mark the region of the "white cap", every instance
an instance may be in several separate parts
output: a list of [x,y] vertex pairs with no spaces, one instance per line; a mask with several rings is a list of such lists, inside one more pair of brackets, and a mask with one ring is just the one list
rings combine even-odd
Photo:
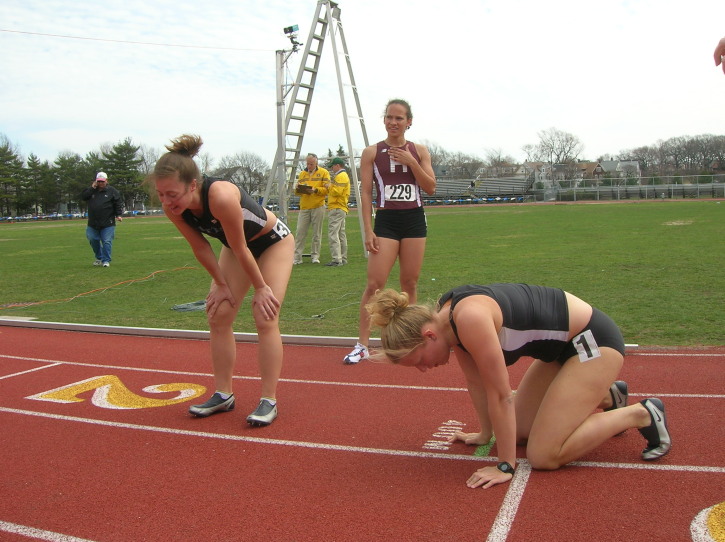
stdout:
[[96,180],[107,180],[107,174],[104,172],[99,172],[96,177]]

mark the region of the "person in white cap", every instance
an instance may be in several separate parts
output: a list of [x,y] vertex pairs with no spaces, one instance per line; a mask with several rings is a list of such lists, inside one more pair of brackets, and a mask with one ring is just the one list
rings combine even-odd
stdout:
[[95,255],[94,266],[110,267],[113,240],[115,236],[116,219],[121,221],[124,208],[123,200],[119,191],[108,184],[108,175],[104,172],[99,172],[91,186],[83,190],[80,198],[88,203],[88,219],[86,231],[86,236]]

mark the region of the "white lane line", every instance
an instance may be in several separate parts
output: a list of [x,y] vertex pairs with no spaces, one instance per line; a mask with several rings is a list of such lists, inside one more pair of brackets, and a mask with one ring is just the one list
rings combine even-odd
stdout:
[[629,353],[629,352],[625,354],[626,359],[632,356],[667,357],[725,357],[725,353],[720,352],[706,353],[697,353],[675,352],[666,353],[656,352],[644,353],[646,352],[635,352]]
[[[37,370],[60,365],[78,366],[96,368],[137,372],[168,374],[184,376],[213,377],[211,373],[194,372],[160,369],[140,368],[114,365],[54,360],[0,354],[0,358],[4,358],[53,364],[31,370]],[[451,387],[381,384],[359,383],[344,381],[323,381],[300,379],[280,378],[280,382],[356,387],[375,388],[405,389],[435,391],[446,391],[467,392],[467,388],[459,387]],[[237,380],[261,380],[258,376],[236,376],[232,377]],[[6,378],[14,375],[9,375],[1,378]],[[15,373],[19,375],[24,373]]]
[[[353,446],[257,437],[169,428],[70,416],[4,407],[0,407],[0,412],[45,418],[117,428],[156,432],[166,434],[275,445],[306,448],[382,455],[467,461],[478,462],[498,462],[498,458],[493,456],[482,457],[469,454],[455,454],[402,450],[387,449]],[[666,465],[654,463],[617,463],[595,462],[573,462],[568,465],[593,468],[640,469],[663,471],[683,471],[699,473],[725,473],[725,467],[689,466]],[[517,457],[517,462],[525,463],[526,459]]]
[[64,364],[64,362],[52,362],[47,365],[37,367],[23,371],[2,376],[0,376],[0,380],[6,379],[37,371],[43,370]]
[[[0,380],[35,370],[39,370],[60,365],[64,365],[150,373],[168,374],[181,376],[214,377],[211,373],[181,371],[175,370],[141,368],[113,365],[55,360],[0,354],[0,358],[4,358],[45,363],[49,365],[10,375],[2,376]],[[360,383],[345,381],[325,381],[302,379],[280,378],[280,382],[321,385],[356,387],[367,388],[442,391],[467,392],[466,387],[453,387],[383,384]],[[652,392],[654,393],[630,393],[630,397],[655,397],[664,398],[668,397],[685,398],[725,399],[725,394],[677,394]],[[234,380],[261,380],[259,376],[244,376],[234,375]]]
[[506,495],[500,507],[499,512],[489,532],[487,542],[504,542],[507,538],[515,517],[531,473],[531,468],[527,461],[522,461],[517,464],[516,472],[508,487]]
[[631,469],[642,470],[669,471],[705,473],[718,473],[725,474],[725,467],[715,466],[701,466],[673,465],[653,463],[618,463],[598,462],[576,461],[568,464],[568,466],[590,467],[597,468]]
[[156,432],[167,434],[256,443],[338,451],[368,453],[382,455],[456,460],[475,461],[494,461],[497,459],[489,457],[483,458],[465,454],[449,454],[387,449],[329,444],[281,439],[275,439],[228,434],[223,434],[126,423],[38,412],[4,407],[0,407],[0,412],[24,415],[117,428]]
[[21,535],[30,538],[52,542],[92,542],[90,540],[39,529],[7,522],[0,521],[0,531]]

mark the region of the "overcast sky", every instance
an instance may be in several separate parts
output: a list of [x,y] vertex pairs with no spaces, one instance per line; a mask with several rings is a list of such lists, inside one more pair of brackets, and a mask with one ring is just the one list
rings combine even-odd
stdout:
[[[538,133],[552,127],[576,135],[584,145],[583,158],[591,159],[682,135],[725,134],[725,76],[711,59],[716,42],[725,35],[725,3],[713,0],[546,0],[340,0],[341,18],[371,144],[383,138],[382,112],[389,98],[402,97],[410,101],[415,118],[408,139],[433,143],[447,150],[485,157],[490,149],[523,160],[522,145],[538,143]],[[103,0],[2,0],[0,12],[0,130],[26,158],[32,152],[42,160],[54,160],[61,151],[85,154],[129,137],[133,142],[161,150],[168,140],[183,133],[199,133],[205,141],[204,151],[217,159],[242,151],[254,152],[271,164],[276,150],[275,50],[291,48],[282,28],[299,24],[299,41],[306,42],[317,5],[316,0]],[[346,142],[330,39],[326,41],[302,152],[324,153]],[[295,79],[302,51],[289,62],[290,78]],[[364,146],[358,125],[353,124],[353,148]]]

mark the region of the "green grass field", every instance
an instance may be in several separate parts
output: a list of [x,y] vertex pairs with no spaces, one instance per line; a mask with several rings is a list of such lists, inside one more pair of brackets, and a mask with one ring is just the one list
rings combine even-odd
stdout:
[[[464,283],[523,282],[562,287],[610,314],[623,330],[627,342],[648,346],[725,345],[725,272],[725,205],[717,201],[694,201],[551,205],[547,204],[428,208],[429,239],[419,286],[419,300],[434,300],[445,290]],[[85,220],[0,224],[0,317],[32,317],[42,321],[199,330],[207,329],[204,312],[175,312],[171,306],[205,299],[210,279],[195,260],[187,244],[164,216],[127,218],[117,227],[111,268],[92,267],[93,256],[85,236]],[[366,262],[355,209],[348,217],[349,266],[333,268],[308,263],[295,267],[281,316],[283,334],[356,337],[358,306],[364,284]],[[236,332],[254,332],[247,304],[238,317]],[[323,241],[323,262],[330,260],[326,237]],[[389,286],[397,287],[397,269],[393,270]],[[296,213],[291,214],[289,222],[294,232]]]

